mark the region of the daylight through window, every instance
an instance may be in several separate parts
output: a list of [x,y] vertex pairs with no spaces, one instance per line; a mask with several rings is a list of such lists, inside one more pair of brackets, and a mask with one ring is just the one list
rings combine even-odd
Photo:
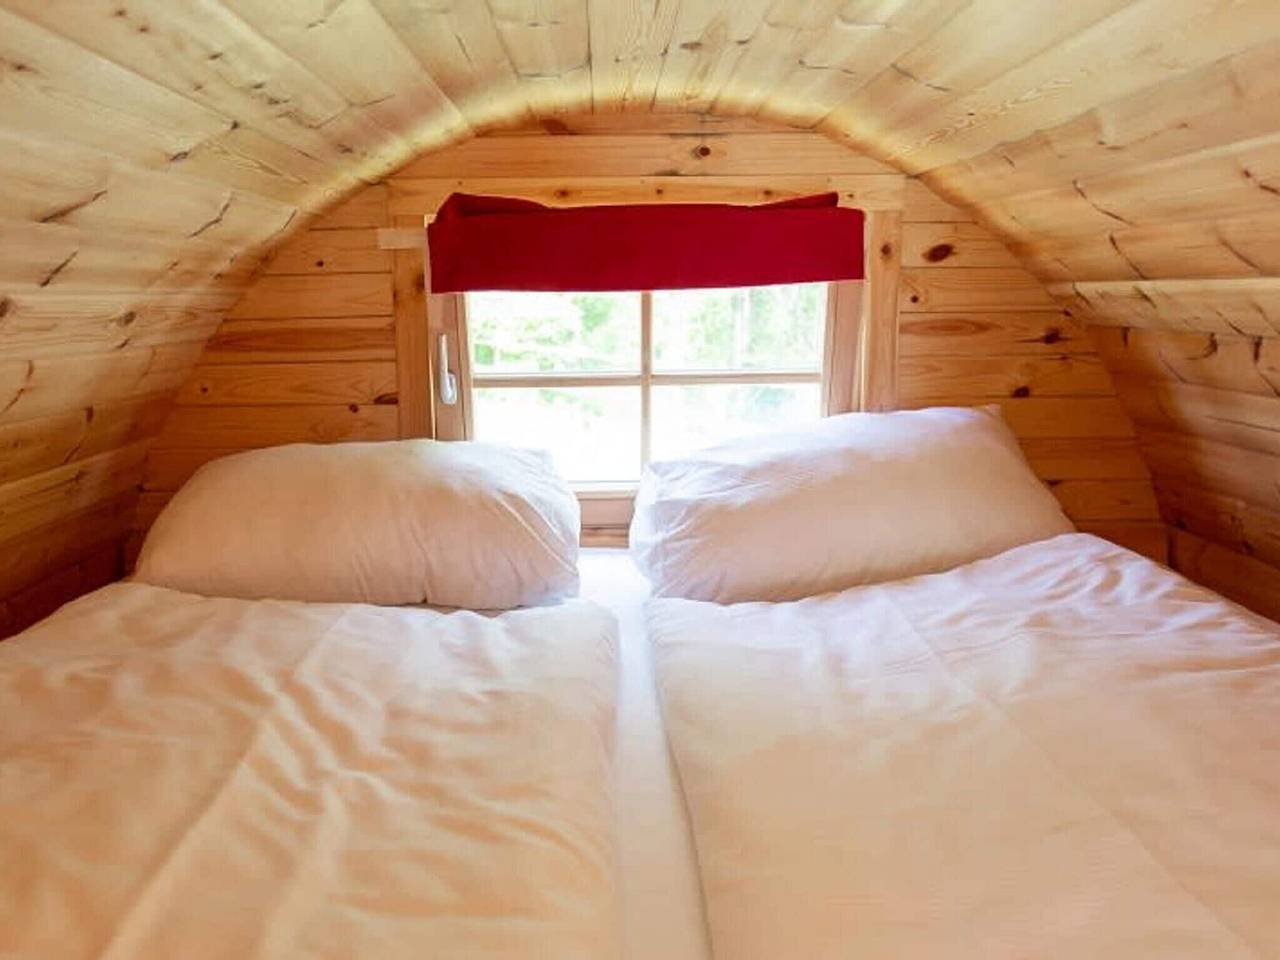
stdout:
[[472,377],[473,438],[549,449],[568,480],[580,485],[634,485],[648,460],[675,456],[709,444],[819,417],[822,411],[822,374],[829,285],[815,283],[744,288],[594,293],[528,292],[471,292],[463,297]]

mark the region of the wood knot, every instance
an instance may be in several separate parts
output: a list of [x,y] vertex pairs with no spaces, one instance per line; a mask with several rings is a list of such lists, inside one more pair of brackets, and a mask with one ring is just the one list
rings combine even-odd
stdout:
[[322,268],[325,266],[325,262],[322,258],[314,262],[314,266],[317,268]]
[[928,261],[934,263],[940,262],[948,258],[954,254],[955,250],[954,244],[946,243],[940,243],[934,245],[925,251],[924,258]]
[[1059,342],[1062,338],[1061,331],[1056,328],[1048,328],[1042,336],[1042,342],[1049,344],[1053,344]]
[[9,313],[12,306],[12,300],[7,297],[0,298],[0,318],[2,318]]
[[705,158],[711,155],[712,151],[708,145],[704,144],[696,148],[696,153],[700,158]]
[[348,406],[349,411],[353,413],[359,413],[360,409],[359,405],[355,403],[349,403]]
[[920,298],[918,294],[912,294],[910,297],[910,303],[920,303]]
[[116,325],[120,327],[127,327],[133,324],[136,319],[136,311],[129,310],[115,319]]
[[893,248],[891,243],[884,243],[880,248],[880,253],[882,257],[887,258],[891,257],[893,253]]
[[1017,387],[1012,391],[1011,396],[1015,398],[1025,398],[1030,396],[1031,392],[1030,388],[1026,385],[1022,385]]

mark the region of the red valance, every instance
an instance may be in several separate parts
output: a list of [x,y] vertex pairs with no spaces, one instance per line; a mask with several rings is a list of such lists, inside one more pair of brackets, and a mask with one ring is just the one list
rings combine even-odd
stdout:
[[442,205],[429,229],[432,292],[475,290],[628,290],[744,286],[862,278],[863,270],[863,211],[838,207],[835,193],[754,206],[719,204],[652,204],[554,208],[526,200],[455,193]]

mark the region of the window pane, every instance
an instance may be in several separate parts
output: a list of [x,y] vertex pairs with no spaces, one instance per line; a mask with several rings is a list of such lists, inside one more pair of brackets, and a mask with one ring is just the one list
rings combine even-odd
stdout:
[[473,371],[479,374],[500,372],[507,373],[606,371],[635,371],[639,369],[640,331],[640,297],[639,293],[475,292],[466,293],[466,313]]
[[763,433],[788,426],[819,419],[821,387],[817,384],[750,385],[732,384],[715,384],[692,386],[654,386],[652,396],[652,457],[656,460],[676,457],[726,440]]
[[657,291],[652,295],[654,368],[658,370],[742,370],[746,369],[821,370],[824,345],[827,288],[823,282],[746,288]]
[[477,388],[473,393],[475,439],[524,447],[540,447],[550,451],[560,472],[571,482],[636,482],[640,473],[640,393],[637,387],[591,387],[587,388]]

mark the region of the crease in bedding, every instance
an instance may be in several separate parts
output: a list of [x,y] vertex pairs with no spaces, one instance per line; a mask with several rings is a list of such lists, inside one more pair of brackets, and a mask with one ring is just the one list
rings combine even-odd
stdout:
[[1280,952],[1280,732],[1280,629],[1140,557],[1089,536],[1072,533],[944,573],[783,604],[718,605],[675,600],[651,601],[649,619],[666,721],[692,820],[716,956],[722,960],[741,958],[1274,958]]
[[0,650],[0,850],[0,957],[44,958],[525,957],[616,957],[618,942],[611,773],[617,685],[617,626],[610,613],[582,600],[495,616],[348,605],[207,599],[137,584],[117,584],[80,600]]

